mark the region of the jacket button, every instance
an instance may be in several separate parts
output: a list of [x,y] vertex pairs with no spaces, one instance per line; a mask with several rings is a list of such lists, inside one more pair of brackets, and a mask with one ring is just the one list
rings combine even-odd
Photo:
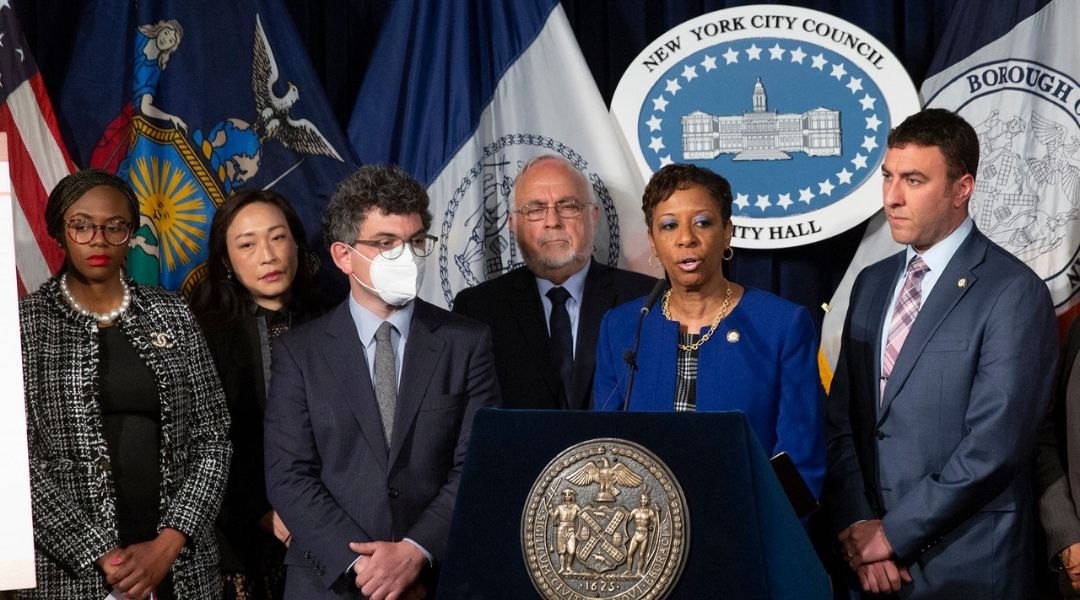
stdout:
[[399,495],[399,490],[396,488],[391,487],[387,491],[387,495],[391,498],[397,498]]
[[110,461],[106,458],[101,458],[98,462],[99,469],[103,472],[109,472],[111,468]]
[[885,439],[886,435],[880,430],[875,430],[875,435],[878,440],[882,440]]

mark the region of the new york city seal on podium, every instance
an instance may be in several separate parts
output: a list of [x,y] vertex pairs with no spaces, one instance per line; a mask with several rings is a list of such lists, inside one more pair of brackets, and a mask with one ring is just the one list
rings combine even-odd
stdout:
[[544,469],[530,491],[522,518],[521,533],[523,554],[531,580],[542,597],[549,599],[659,600],[666,597],[675,586],[686,562],[689,528],[689,517],[684,492],[668,467],[657,456],[641,446],[622,439],[600,438],[576,444],[555,457]]

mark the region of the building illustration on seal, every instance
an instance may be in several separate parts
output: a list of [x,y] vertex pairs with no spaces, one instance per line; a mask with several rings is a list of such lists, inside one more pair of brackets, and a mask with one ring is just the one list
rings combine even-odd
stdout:
[[769,110],[764,84],[758,76],[752,95],[752,110],[741,115],[714,115],[698,110],[682,116],[683,159],[687,160],[715,158],[721,154],[735,154],[732,160],[791,160],[790,152],[802,152],[809,156],[837,156],[842,154],[840,111],[820,107],[801,113],[779,113]]

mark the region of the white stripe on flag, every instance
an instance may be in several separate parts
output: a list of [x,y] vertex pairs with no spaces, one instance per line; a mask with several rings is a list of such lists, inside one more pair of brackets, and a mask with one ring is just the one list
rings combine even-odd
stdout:
[[14,123],[30,156],[46,194],[53,189],[60,179],[69,174],[66,160],[57,140],[53,137],[41,111],[29,79],[9,95],[7,102]]
[[51,273],[28,221],[22,209],[21,202],[12,188],[11,196],[12,200],[14,242],[17,261],[17,268],[19,276],[27,293],[33,292],[43,283],[49,279]]

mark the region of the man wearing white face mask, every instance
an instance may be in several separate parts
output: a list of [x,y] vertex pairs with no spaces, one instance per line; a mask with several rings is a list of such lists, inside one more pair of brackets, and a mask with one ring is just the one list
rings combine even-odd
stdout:
[[349,279],[350,297],[327,315],[289,331],[273,348],[272,375],[265,416],[265,444],[268,498],[290,527],[293,539],[285,559],[287,570],[286,598],[422,598],[432,593],[444,547],[473,416],[481,406],[497,406],[499,397],[488,327],[416,299],[426,261],[437,239],[427,233],[431,221],[426,190],[398,167],[366,166],[342,181],[323,214],[323,227],[334,263]]

